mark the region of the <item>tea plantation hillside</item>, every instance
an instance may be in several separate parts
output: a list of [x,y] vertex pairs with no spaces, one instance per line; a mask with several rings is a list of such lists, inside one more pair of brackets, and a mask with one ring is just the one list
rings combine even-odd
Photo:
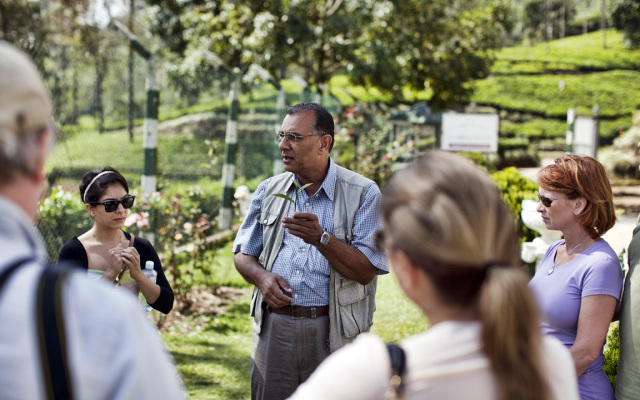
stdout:
[[501,118],[500,135],[504,137],[523,137],[542,146],[562,145],[567,128],[566,115],[569,108],[575,109],[577,115],[591,116],[594,106],[599,106],[601,146],[610,144],[617,135],[632,126],[632,112],[640,107],[640,50],[630,50],[623,47],[621,33],[609,29],[606,33],[606,48],[603,48],[603,33],[599,32],[552,41],[548,45],[540,44],[530,47],[525,46],[506,48],[496,54],[496,61],[489,77],[476,83],[476,91],[471,100],[478,104],[495,107],[500,111]]
[[[485,79],[475,82],[475,92],[470,100],[480,106],[488,106],[498,109],[501,118],[500,133],[503,142],[508,138],[521,138],[523,142],[534,144],[535,148],[550,149],[563,149],[567,127],[566,119],[567,109],[574,108],[577,115],[591,116],[594,105],[600,107],[600,125],[601,145],[610,144],[615,137],[632,125],[632,112],[640,107],[640,50],[629,50],[624,47],[622,34],[610,28],[605,34],[607,48],[603,48],[603,31],[551,41],[548,45],[543,43],[533,46],[519,46],[506,48],[496,53],[496,60],[490,75]],[[350,86],[346,76],[335,76],[331,83],[332,92],[346,105],[353,105],[355,101],[374,102],[386,102],[389,98],[374,91]],[[430,93],[404,91],[408,103],[429,99]]]

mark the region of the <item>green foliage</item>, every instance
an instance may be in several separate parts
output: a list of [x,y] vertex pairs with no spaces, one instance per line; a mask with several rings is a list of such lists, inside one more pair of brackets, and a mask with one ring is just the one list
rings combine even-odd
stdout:
[[[210,284],[209,278],[212,274],[214,265],[209,257],[205,257],[207,246],[206,238],[213,233],[212,224],[212,216],[206,210],[217,210],[219,206],[220,196],[213,199],[218,206],[203,208],[203,204],[212,202],[212,196],[204,192],[201,188],[193,187],[187,191],[178,193],[159,192],[139,200],[132,210],[133,213],[128,220],[129,230],[138,235],[144,235],[155,228],[156,236],[155,246],[158,253],[162,255],[164,260],[163,266],[170,278],[174,292],[179,303],[189,306],[186,295],[196,284],[204,282]],[[230,239],[228,237],[216,244],[223,245]]]
[[[607,118],[615,118],[631,114],[638,105],[638,98],[633,94],[640,91],[640,72],[616,70],[585,75],[522,75],[515,78],[511,76],[492,76],[477,83],[477,90],[472,99],[478,103],[512,111],[525,112],[549,118],[566,118],[567,109],[574,108],[578,115],[591,115],[593,106],[598,105],[600,109],[600,116]],[[558,85],[559,81],[564,81],[564,89],[560,90]]]
[[566,120],[554,119],[532,118],[521,122],[517,122],[506,120],[501,120],[500,125],[500,136],[505,137],[511,137],[515,136],[522,137],[527,137],[531,139],[536,139],[565,137],[568,127]]
[[546,39],[546,20],[545,16],[548,16],[552,28],[552,32],[556,33],[560,32],[560,16],[562,12],[566,21],[571,21],[575,14],[575,6],[563,0],[530,0],[526,5],[524,10],[523,21],[524,30],[528,38],[533,41],[540,41]]
[[341,130],[335,136],[336,142],[335,146],[340,155],[339,164],[375,181],[381,188],[391,175],[395,164],[409,159],[413,154],[416,144],[409,138],[407,133],[401,134],[393,140],[389,141],[392,128],[386,116],[378,112],[370,110],[364,105],[352,108],[347,108],[340,122]]
[[609,329],[604,350],[604,370],[615,392],[615,390],[617,376],[620,347],[620,343],[619,324],[617,323],[612,323]]
[[629,47],[636,49],[640,46],[640,0],[615,0],[613,6],[614,10],[612,14],[613,25],[618,29],[624,33],[625,40]]
[[490,175],[498,187],[506,204],[513,214],[517,222],[517,226],[520,231],[520,237],[521,241],[530,241],[538,235],[533,231],[525,226],[522,222],[521,218],[522,206],[522,200],[527,199],[535,199],[538,188],[538,185],[530,180],[521,176],[517,169],[512,166],[501,171],[496,172]]
[[496,53],[497,64],[496,68],[500,68],[501,62],[507,62],[523,64],[546,65],[544,73],[552,73],[565,71],[582,71],[586,72],[612,70],[616,69],[625,70],[637,70],[640,66],[640,53],[626,48],[623,42],[623,35],[618,31],[611,29],[606,31],[607,43],[606,49],[602,45],[602,31],[581,35],[569,37],[560,40],[553,40],[547,45],[543,43],[532,46],[521,46],[507,47]]
[[71,193],[64,190],[60,187],[56,187],[51,192],[51,194],[44,199],[39,206],[38,217],[36,224],[37,229],[42,233],[47,249],[51,261],[56,260],[63,244],[74,236],[82,234],[91,228],[93,224],[85,208],[84,204],[76,193]]
[[454,6],[444,0],[431,1],[427,4],[418,0],[409,0],[376,2],[351,0],[328,3],[322,0],[307,0],[291,2],[218,1],[206,7],[196,0],[186,0],[175,6],[161,0],[146,0],[150,4],[155,5],[163,19],[152,19],[152,30],[167,43],[168,49],[181,57],[175,59],[177,66],[170,74],[175,86],[185,93],[199,91],[198,79],[209,63],[204,55],[205,49],[219,55],[227,65],[244,73],[253,62],[265,68],[279,81],[288,74],[286,66],[290,66],[314,86],[326,84],[335,73],[349,73],[353,83],[367,89],[360,93],[339,93],[340,98],[369,94],[369,88],[377,88],[379,93],[373,95],[396,101],[402,96],[402,87],[414,92],[429,90],[432,104],[441,107],[465,101],[470,92],[469,81],[486,76],[492,61],[492,51],[500,47],[505,34],[514,25],[507,2],[475,2],[473,6]]
[[296,212],[297,208],[297,202],[298,194],[303,190],[312,185],[314,183],[308,183],[304,185],[300,188],[294,178],[292,181],[296,188],[295,197],[295,199],[292,198],[285,194],[274,194],[273,196],[279,197],[291,202],[294,206],[294,212]]

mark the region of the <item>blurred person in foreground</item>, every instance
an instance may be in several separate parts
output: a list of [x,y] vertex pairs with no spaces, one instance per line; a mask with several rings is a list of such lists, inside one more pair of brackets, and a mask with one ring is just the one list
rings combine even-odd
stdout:
[[[41,288],[46,277],[58,272],[58,268],[46,268],[46,253],[41,236],[34,228],[33,223],[45,183],[44,164],[54,140],[52,108],[48,92],[35,66],[26,54],[6,42],[0,42],[0,208],[0,299],[0,399],[37,399],[52,398],[60,386],[65,386],[66,398],[91,399],[178,399],[183,397],[180,381],[169,357],[163,348],[155,330],[130,296],[113,290],[108,285],[90,280],[83,273],[68,271],[57,280],[55,310],[58,325],[54,333],[38,316],[41,295],[47,298]],[[58,333],[60,353],[52,357],[51,346],[42,344],[43,338]],[[60,378],[62,371],[49,367],[54,364],[63,365],[67,375]]]
[[[382,222],[379,214],[380,190],[373,181],[335,164],[330,156],[334,138],[334,123],[331,114],[318,103],[302,103],[286,108],[286,115],[276,136],[286,172],[263,181],[255,191],[249,211],[237,235],[233,247],[235,265],[240,274],[255,287],[251,305],[251,314],[254,318],[253,345],[251,361],[251,399],[280,400],[292,394],[295,390],[331,352],[354,339],[357,334],[368,331],[373,324],[377,275],[387,273],[388,267],[383,253],[375,247],[374,237]],[[285,194],[297,200],[297,209],[292,203],[278,196]]]
[[[629,268],[625,279],[623,293],[619,306],[620,326],[619,324],[620,340],[619,362],[617,374],[615,395],[617,400],[635,400],[640,399],[640,272],[635,271],[640,264],[640,213],[628,249],[628,260]],[[640,141],[637,148],[640,156]]]
[[[393,371],[391,353],[379,337],[363,333],[356,340],[328,358],[291,399],[378,399],[389,398],[467,400],[511,399],[558,400],[577,399],[576,379],[570,355],[560,342],[541,333],[537,302],[527,286],[528,277],[519,267],[518,239],[513,218],[494,183],[486,173],[461,156],[443,152],[430,152],[421,156],[393,176],[383,191],[382,208],[384,226],[378,235],[378,243],[385,248],[394,274],[404,293],[424,312],[430,323],[429,330],[401,341],[400,346],[406,357],[405,365],[394,363]],[[392,371],[401,377],[391,379]]]
[[[173,309],[174,293],[164,273],[160,259],[153,245],[146,239],[134,236],[122,230],[129,210],[134,205],[135,197],[129,193],[129,186],[123,175],[112,167],[86,171],[79,187],[80,196],[93,223],[93,227],[82,235],[73,237],[62,248],[59,255],[59,261],[66,261],[87,271],[92,277],[123,286],[137,296],[140,290],[149,306],[167,315]],[[147,261],[152,261],[157,275],[156,283],[149,280],[142,270]]]
[[559,340],[569,349],[574,361],[581,400],[614,400],[613,390],[604,369],[603,346],[622,290],[622,271],[619,259],[614,250],[601,236],[614,226],[616,220],[612,190],[604,167],[594,158],[575,155],[564,155],[539,171],[538,176],[540,202],[537,208],[547,229],[561,231],[564,237],[549,247],[529,285],[536,294],[543,313],[543,331]]

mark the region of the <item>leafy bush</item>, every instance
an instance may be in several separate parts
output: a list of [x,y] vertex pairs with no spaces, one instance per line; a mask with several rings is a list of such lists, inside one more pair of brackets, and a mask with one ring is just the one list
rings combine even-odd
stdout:
[[490,175],[497,185],[506,204],[512,212],[517,223],[517,227],[520,232],[520,237],[521,241],[532,241],[538,234],[524,225],[520,216],[522,209],[522,200],[527,199],[535,199],[538,188],[538,185],[530,180],[520,175],[517,169],[513,167],[509,167]]
[[619,325],[618,322],[611,324],[607,337],[604,352],[604,370],[615,392],[615,390],[617,376],[620,347]]
[[42,201],[39,207],[38,218],[36,225],[37,229],[42,233],[48,252],[50,261],[56,260],[62,245],[74,236],[79,235],[90,229],[93,224],[85,208],[84,204],[76,193],[67,192],[60,187],[57,187],[52,190],[51,194]]
[[407,133],[402,133],[392,141],[389,141],[389,134],[393,129],[385,116],[361,106],[353,108],[347,108],[340,123],[341,130],[336,136],[336,148],[340,155],[339,164],[347,168],[357,172],[375,181],[381,188],[392,174],[397,163],[408,160],[414,153],[416,144]]

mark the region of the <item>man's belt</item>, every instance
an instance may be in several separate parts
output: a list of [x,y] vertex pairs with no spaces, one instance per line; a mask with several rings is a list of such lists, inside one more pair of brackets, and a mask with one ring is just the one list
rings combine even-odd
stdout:
[[273,313],[290,316],[296,318],[314,318],[322,316],[329,316],[329,305],[321,306],[303,306],[289,305],[281,308],[273,308],[269,307],[269,310]]

